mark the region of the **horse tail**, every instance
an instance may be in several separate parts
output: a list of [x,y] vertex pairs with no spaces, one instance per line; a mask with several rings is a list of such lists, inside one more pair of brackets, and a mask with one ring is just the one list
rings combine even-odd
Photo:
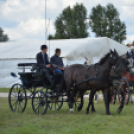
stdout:
[[56,94],[59,95],[65,91],[66,91],[66,87],[64,78],[63,76],[60,83]]

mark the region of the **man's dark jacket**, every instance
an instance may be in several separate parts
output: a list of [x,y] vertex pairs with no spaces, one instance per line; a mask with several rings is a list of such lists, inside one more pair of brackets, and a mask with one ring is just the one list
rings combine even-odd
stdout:
[[48,59],[48,55],[46,54],[44,54],[45,62],[45,64],[44,61],[42,52],[39,52],[36,57],[37,63],[39,65],[43,66],[44,65],[44,68],[47,64],[51,64],[50,63]]
[[51,64],[55,64],[56,66],[56,68],[61,67],[63,67],[64,66],[62,58],[58,56],[55,54],[55,55],[51,57],[50,62]]

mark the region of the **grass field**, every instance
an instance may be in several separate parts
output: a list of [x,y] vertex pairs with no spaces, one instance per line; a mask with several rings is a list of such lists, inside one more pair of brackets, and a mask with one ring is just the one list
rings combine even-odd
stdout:
[[134,132],[134,104],[130,104],[124,108],[121,114],[119,116],[116,111],[119,105],[120,104],[112,105],[110,106],[111,112],[114,115],[110,116],[105,115],[105,110],[104,103],[101,101],[95,105],[97,112],[95,113],[91,113],[88,115],[85,114],[85,110],[87,105],[87,100],[85,100],[85,104],[83,109],[80,113],[76,111],[73,115],[70,115],[67,103],[64,103],[64,104],[61,110],[57,111],[52,111],[48,110],[46,114],[43,116],[38,116],[33,113],[31,106],[31,102],[29,99],[28,104],[28,105],[25,112],[22,114],[12,113],[10,109],[9,110],[8,102],[7,98],[0,98],[0,134],[133,134]]
[[10,88],[0,88],[0,92],[9,92]]

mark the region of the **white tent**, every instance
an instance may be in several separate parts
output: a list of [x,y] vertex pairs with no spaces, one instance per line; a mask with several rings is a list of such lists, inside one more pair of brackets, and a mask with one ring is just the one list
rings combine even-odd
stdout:
[[[121,56],[123,54],[130,50],[126,46],[122,45],[111,39],[105,37],[103,38],[93,38],[77,39],[73,39],[57,40],[47,41],[48,48],[48,54],[50,57],[54,54],[54,50],[58,47],[59,48],[61,48],[62,52],[61,57],[63,57],[65,66],[66,65],[71,65],[69,64],[79,63],[83,64],[85,60],[85,58],[89,58],[93,57],[98,60],[99,59],[111,49],[116,49]],[[45,43],[42,41],[35,41],[31,42],[27,41],[15,42],[16,41],[12,42],[0,43],[0,87],[10,87],[15,83],[19,81],[15,79],[10,76],[10,73],[13,72],[18,73],[17,64],[20,63],[32,63],[36,62],[35,58],[37,53],[40,51],[40,46]]]

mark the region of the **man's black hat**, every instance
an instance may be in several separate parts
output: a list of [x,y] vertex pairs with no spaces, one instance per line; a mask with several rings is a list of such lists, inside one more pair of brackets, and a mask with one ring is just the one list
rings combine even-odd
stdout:
[[42,45],[41,48],[41,50],[46,49],[47,49],[47,45]]

